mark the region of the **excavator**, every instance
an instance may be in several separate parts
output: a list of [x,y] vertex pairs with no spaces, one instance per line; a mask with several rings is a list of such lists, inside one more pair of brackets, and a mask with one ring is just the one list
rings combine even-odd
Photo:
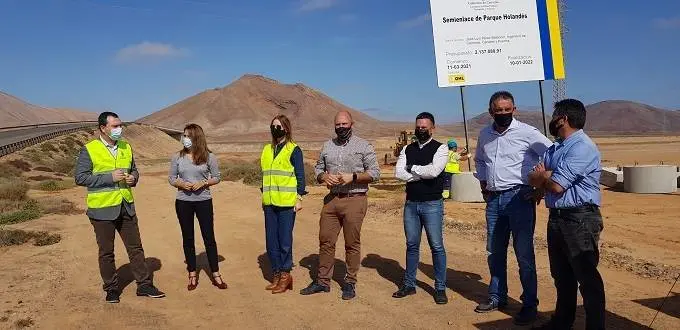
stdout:
[[401,131],[394,145],[389,147],[393,153],[384,155],[384,165],[396,165],[397,160],[402,149],[403,148],[416,140],[414,133],[410,131]]

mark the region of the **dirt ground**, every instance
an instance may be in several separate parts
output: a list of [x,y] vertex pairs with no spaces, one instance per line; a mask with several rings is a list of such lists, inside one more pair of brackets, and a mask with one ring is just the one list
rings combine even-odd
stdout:
[[[347,302],[340,299],[344,255],[342,235],[337,243],[335,280],[330,293],[302,297],[297,291],[307,285],[315,273],[318,254],[318,220],[325,188],[314,186],[297,218],[294,236],[294,291],[274,296],[264,289],[270,274],[265,252],[264,229],[258,189],[235,182],[223,182],[214,187],[215,225],[222,274],[230,287],[226,291],[216,290],[206,276],[207,262],[197,230],[197,249],[201,271],[198,289],[188,292],[180,231],[173,208],[174,191],[166,182],[167,165],[160,161],[141,166],[141,183],[135,191],[141,233],[149,267],[154,271],[154,282],[167,293],[166,299],[154,300],[137,297],[122,242],[116,237],[116,259],[125,288],[120,304],[104,304],[97,264],[97,248],[91,225],[84,215],[47,217],[10,227],[59,232],[63,238],[59,244],[42,247],[27,245],[0,248],[0,328],[13,328],[17,320],[31,318],[36,328],[57,329],[239,328],[365,328],[480,329],[513,328],[511,317],[518,310],[521,291],[515,258],[510,247],[509,266],[510,305],[507,311],[477,315],[472,309],[487,296],[489,276],[486,261],[483,204],[447,202],[445,241],[448,259],[448,305],[436,305],[432,299],[433,269],[426,238],[422,242],[418,294],[401,300],[390,298],[401,279],[405,262],[405,246],[402,221],[403,189],[395,184],[390,167],[384,167],[384,181],[371,189],[369,211],[362,229],[362,261],[356,299]],[[661,300],[680,271],[680,194],[658,195],[636,195],[603,189],[604,230],[601,243],[602,256],[601,271],[605,281],[607,296],[608,327],[612,329],[640,329],[649,325]],[[680,164],[680,138],[597,139],[605,159],[614,164],[635,162],[655,164],[661,161]],[[542,203],[538,211],[536,247],[541,318],[546,319],[554,309],[555,293],[549,271],[545,243],[546,211]],[[657,329],[680,329],[680,286],[676,287],[652,326]],[[75,188],[60,194],[84,208],[85,189]],[[221,161],[257,157],[254,152],[246,154],[222,154]],[[580,308],[576,328],[583,328],[583,312]],[[316,152],[310,150],[308,160],[313,162]]]

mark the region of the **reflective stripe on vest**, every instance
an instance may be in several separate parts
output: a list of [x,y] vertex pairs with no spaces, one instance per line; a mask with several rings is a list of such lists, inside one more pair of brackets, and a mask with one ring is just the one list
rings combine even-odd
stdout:
[[445,168],[445,172],[450,173],[460,173],[460,166],[458,161],[456,158],[455,152],[450,150],[448,156],[448,161]]
[[290,160],[294,149],[297,145],[291,142],[287,142],[280,152],[274,158],[274,150],[272,145],[268,144],[264,147],[261,157],[262,181],[262,201],[263,205],[270,205],[282,207],[293,207],[297,199],[297,179],[294,171],[294,167]]
[[[117,141],[118,148],[117,154],[115,158],[101,140],[97,139],[90,142],[85,146],[93,165],[92,175],[109,174],[119,169],[128,174],[131,167],[133,155],[130,146],[124,141]],[[93,188],[88,188],[87,201],[87,205],[89,209],[100,209],[122,205],[123,199],[129,203],[134,203],[132,189],[123,181],[108,186]]]

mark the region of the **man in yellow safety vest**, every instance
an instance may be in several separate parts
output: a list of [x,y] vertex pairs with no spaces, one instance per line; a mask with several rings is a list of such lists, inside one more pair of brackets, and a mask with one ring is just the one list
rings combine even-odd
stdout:
[[457,144],[454,139],[450,139],[447,144],[449,149],[448,156],[448,161],[445,168],[444,185],[444,189],[441,196],[445,199],[450,199],[450,193],[452,182],[452,175],[460,173],[460,160],[467,160],[470,155],[465,148],[460,154],[457,148]]
[[121,138],[122,132],[122,123],[117,114],[110,112],[102,112],[98,119],[100,137],[87,143],[81,151],[75,167],[75,181],[77,185],[87,187],[87,214],[93,227],[98,247],[99,264],[100,274],[104,283],[103,288],[106,293],[106,302],[119,303],[121,291],[119,287],[115,263],[114,248],[115,231],[118,232],[124,244],[130,260],[130,267],[137,283],[137,296],[160,298],[166,296],[152,284],[151,273],[145,262],[145,256],[140,237],[132,190],[139,180],[139,174],[135,165],[131,146]]

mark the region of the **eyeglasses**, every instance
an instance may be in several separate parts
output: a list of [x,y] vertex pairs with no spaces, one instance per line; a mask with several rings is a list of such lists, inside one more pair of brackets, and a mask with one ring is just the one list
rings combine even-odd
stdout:
[[274,129],[282,130],[283,129],[282,125],[271,125],[271,128]]

